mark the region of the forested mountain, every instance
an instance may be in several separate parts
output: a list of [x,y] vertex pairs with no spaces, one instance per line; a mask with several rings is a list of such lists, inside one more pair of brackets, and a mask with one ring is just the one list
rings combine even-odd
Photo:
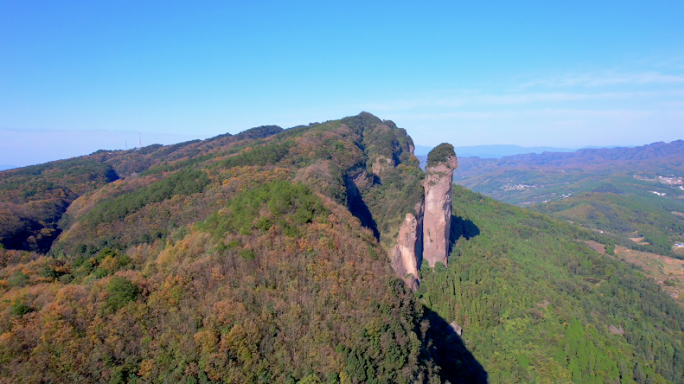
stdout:
[[[684,241],[684,151],[684,140],[668,143],[657,143],[633,148],[587,149],[569,153],[551,153],[519,155],[499,159],[459,158],[460,166],[453,176],[456,183],[504,202],[525,206],[531,206],[535,209],[610,235],[616,242],[645,251],[671,256],[684,257],[681,249],[673,248],[674,244]],[[643,241],[633,242],[628,238],[639,239]]]
[[[454,226],[452,239],[456,239],[447,269],[439,265],[433,269],[423,266],[419,295],[423,303],[450,322],[454,320],[462,327],[465,344],[488,372],[490,381],[500,383],[524,382],[625,383],[683,382],[682,365],[684,334],[684,311],[654,282],[642,275],[637,267],[612,254],[609,238],[542,214],[496,201],[460,187],[454,191]],[[607,254],[599,254],[584,243],[593,240],[609,245]]]
[[[419,168],[412,139],[392,122],[364,113],[357,116],[287,129],[268,126],[202,141],[124,151],[100,151],[83,157],[0,173],[0,244],[0,382],[337,383],[499,383],[522,382],[585,383],[684,383],[684,310],[655,284],[611,252],[614,239],[549,216],[498,202],[463,188],[450,189],[450,172],[457,166],[452,146],[445,144],[430,152],[428,176]],[[448,260],[421,263],[423,241],[432,242],[435,228],[446,232]],[[440,213],[430,195],[441,201],[453,198],[453,210],[444,208],[449,224],[436,221]],[[418,260],[419,272],[395,268],[398,257]],[[596,253],[585,241],[608,245],[608,254]]]
[[[194,162],[200,162],[214,156],[225,155],[225,151],[230,152],[231,145],[247,140],[259,139],[281,131],[281,127],[265,126],[248,130],[237,135],[226,134],[204,141],[197,140],[169,146],[153,145],[138,150],[124,151],[99,151],[84,157],[59,161],[0,172],[0,242],[9,248],[46,252],[63,227],[58,224],[70,204],[81,195],[94,190],[122,177],[135,176],[155,165],[174,162],[176,169]],[[124,183],[122,191],[128,188],[130,183]]]
[[455,151],[462,157],[497,158],[498,159],[503,157],[510,156],[533,153],[540,154],[544,152],[570,152],[574,151],[573,149],[549,147],[525,147],[514,145],[481,145],[477,146],[464,146],[456,147]]
[[480,169],[487,169],[523,166],[530,167],[580,167],[584,168],[591,167],[603,168],[608,167],[614,167],[619,164],[630,166],[638,162],[642,168],[645,162],[654,167],[667,166],[678,168],[683,166],[682,161],[684,154],[684,140],[678,140],[670,143],[659,142],[648,145],[633,147],[625,147],[590,149],[583,149],[572,152],[552,152],[546,151],[540,154],[530,153],[503,157],[499,159],[470,159],[468,163],[463,165],[459,173],[466,177],[473,167]]

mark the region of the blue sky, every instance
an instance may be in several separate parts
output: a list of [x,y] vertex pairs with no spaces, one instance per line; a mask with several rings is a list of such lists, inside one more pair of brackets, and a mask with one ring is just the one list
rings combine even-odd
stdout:
[[433,145],[447,140],[457,146],[491,144],[568,147],[639,144],[684,139],[684,1],[491,2],[271,2],[183,2],[159,1],[41,2],[0,0],[0,164],[23,165],[82,154],[102,147],[119,148],[136,141],[140,130],[145,144],[166,143],[236,132],[266,123],[286,127],[354,115],[364,110],[405,127],[418,144]]

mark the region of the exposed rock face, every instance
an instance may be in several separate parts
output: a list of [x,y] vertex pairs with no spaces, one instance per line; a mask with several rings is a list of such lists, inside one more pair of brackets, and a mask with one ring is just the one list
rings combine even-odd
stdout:
[[455,321],[454,321],[449,324],[453,330],[458,336],[462,336],[463,330],[461,326]]
[[425,210],[423,224],[423,237],[424,241],[423,252],[423,257],[431,268],[438,262],[447,265],[448,250],[452,208],[452,186],[453,172],[458,166],[457,159],[452,146],[448,144],[442,144],[430,152],[426,169],[426,177],[423,183],[425,194]]
[[390,254],[392,258],[392,267],[398,277],[402,278],[409,287],[414,290],[418,289],[419,279],[418,269],[421,261],[420,259],[422,248],[422,228],[423,204],[420,203],[415,207],[416,215],[412,213],[407,213],[403,222],[400,228],[396,246],[391,249]]
[[372,170],[373,174],[377,176],[381,176],[381,174],[385,168],[389,166],[394,167],[395,165],[393,160],[384,156],[380,155],[376,157],[376,158],[372,165]]
[[[441,144],[431,151],[428,157],[428,165],[426,169],[426,176],[423,182],[424,196],[424,201],[415,205],[414,213],[407,213],[400,227],[396,243],[391,249],[392,266],[397,276],[402,278],[411,289],[416,290],[419,284],[419,270],[422,260],[426,259],[430,266],[434,267],[437,262],[447,265],[447,260],[452,209],[451,203],[452,183],[453,172],[458,166],[453,147],[449,144]],[[379,162],[373,165],[374,174],[376,170],[376,164],[383,164]]]

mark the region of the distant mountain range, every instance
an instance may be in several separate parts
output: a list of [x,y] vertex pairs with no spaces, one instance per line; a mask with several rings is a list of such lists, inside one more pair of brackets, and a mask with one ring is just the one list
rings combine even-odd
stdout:
[[454,181],[458,184],[501,201],[527,207],[568,220],[589,228],[611,234],[616,240],[629,243],[629,238],[646,238],[639,243],[643,251],[683,257],[684,253],[672,245],[684,241],[684,221],[680,215],[684,210],[684,191],[681,184],[684,176],[684,139],[668,143],[661,142],[630,148],[618,148],[584,149],[572,152],[545,152],[541,154],[523,154],[495,159],[485,159],[474,157],[459,157],[459,167],[454,174]]
[[0,171],[16,168],[16,166],[12,165],[4,164],[0,164]]
[[[513,203],[550,200],[572,189],[572,197],[555,201],[566,205],[538,204],[547,214],[506,204],[449,183],[451,145],[431,150],[429,172],[422,172],[410,150],[414,141],[394,123],[363,112],[356,116],[286,129],[274,125],[171,145],[151,145],[135,150],[100,150],[88,155],[0,172],[0,383],[118,382],[343,383],[681,383],[684,370],[684,309],[673,300],[684,281],[664,273],[677,270],[675,263],[648,276],[623,261],[623,252],[668,251],[684,230],[684,208],[673,204],[679,186],[642,173],[609,182],[604,175],[614,168],[511,167],[512,158],[520,164],[591,161],[637,171],[661,163],[675,169],[671,157],[639,161],[678,151],[654,146],[622,154],[603,150],[576,152],[558,161],[558,153],[497,159],[461,157],[462,169],[479,161],[483,171],[462,182]],[[569,201],[584,190],[592,194],[591,206]],[[449,248],[449,257],[429,264]],[[640,235],[638,243],[629,239],[634,230]],[[404,285],[415,277],[420,285]],[[620,163],[605,158],[631,159]]]
[[542,167],[564,168],[569,167],[598,167],[626,165],[637,161],[642,169],[647,163],[652,164],[657,168],[667,167],[667,160],[674,160],[674,166],[680,166],[684,153],[684,140],[678,140],[670,143],[658,142],[643,146],[590,149],[582,149],[572,152],[545,152],[540,154],[530,153],[504,157],[496,159],[468,158],[464,156],[459,156],[459,177],[468,177],[467,173],[475,172],[479,174],[486,170],[527,167],[537,168]]
[[[592,149],[634,148],[632,147],[604,146],[589,146],[581,148],[562,148],[542,146],[529,147],[525,147],[517,145],[479,145],[477,146],[462,146],[454,148],[459,158],[470,157],[478,157],[484,159],[499,159],[505,157],[526,154],[540,154],[546,152],[574,152],[579,150]],[[426,156],[433,147],[430,146],[416,145],[415,152],[415,156]]]
[[[524,147],[516,145],[480,145],[478,146],[463,146],[454,148],[458,157],[500,158],[507,156],[532,153],[553,152],[570,152],[576,149],[548,147]],[[419,156],[427,155],[433,147],[429,146],[416,145],[415,154]]]
[[[549,147],[526,147],[515,145],[481,145],[477,146],[469,146],[453,147],[459,159],[467,158],[488,159],[500,159],[507,156],[512,156],[526,154],[538,154],[546,152],[571,152],[576,150],[574,149]],[[424,168],[427,157],[427,155],[433,147],[430,146],[416,145],[414,153],[421,162],[421,167]]]

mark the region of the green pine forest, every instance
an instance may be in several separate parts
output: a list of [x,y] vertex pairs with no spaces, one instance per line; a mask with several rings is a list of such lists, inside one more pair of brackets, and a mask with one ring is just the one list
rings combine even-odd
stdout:
[[[454,187],[450,265],[422,268],[420,289],[413,293],[391,270],[388,251],[395,243],[399,225],[423,198],[423,176],[409,136],[392,122],[363,113],[347,118],[286,129],[269,125],[205,140],[126,151],[100,151],[84,157],[0,173],[0,383],[340,383],[684,383],[684,309],[638,269],[609,253],[617,239],[556,217],[496,201],[462,187]],[[609,254],[598,254],[584,243],[589,240],[608,245]],[[451,327],[454,322],[464,329],[460,338]]]
[[[418,292],[422,302],[450,322],[454,320],[464,328],[463,338],[475,356],[488,370],[491,382],[653,383],[682,381],[684,311],[653,282],[633,267],[610,256],[598,254],[579,240],[611,241],[597,234],[548,216],[496,201],[458,186],[453,193],[454,215],[472,223],[480,234],[470,238],[474,230],[457,226],[453,237],[460,236],[453,246],[448,268],[439,265],[433,270],[422,268],[422,284]],[[610,333],[610,326],[625,333]]]
[[[534,164],[527,158],[499,168],[491,168],[491,159],[484,160],[469,158],[461,160],[467,170],[456,170],[455,177],[458,184],[504,202],[530,208],[608,235],[618,244],[642,251],[684,259],[684,251],[673,248],[674,244],[684,242],[684,191],[677,185],[668,185],[659,181],[659,176],[681,175],[683,171],[682,152],[676,153],[684,142],[679,141],[668,144],[660,143],[642,147],[642,151],[658,155],[659,151],[664,152],[661,157],[633,160],[618,151],[615,159],[597,163],[595,159],[571,161],[555,166]],[[628,239],[644,237],[637,243]],[[632,149],[622,149],[626,153]]]

